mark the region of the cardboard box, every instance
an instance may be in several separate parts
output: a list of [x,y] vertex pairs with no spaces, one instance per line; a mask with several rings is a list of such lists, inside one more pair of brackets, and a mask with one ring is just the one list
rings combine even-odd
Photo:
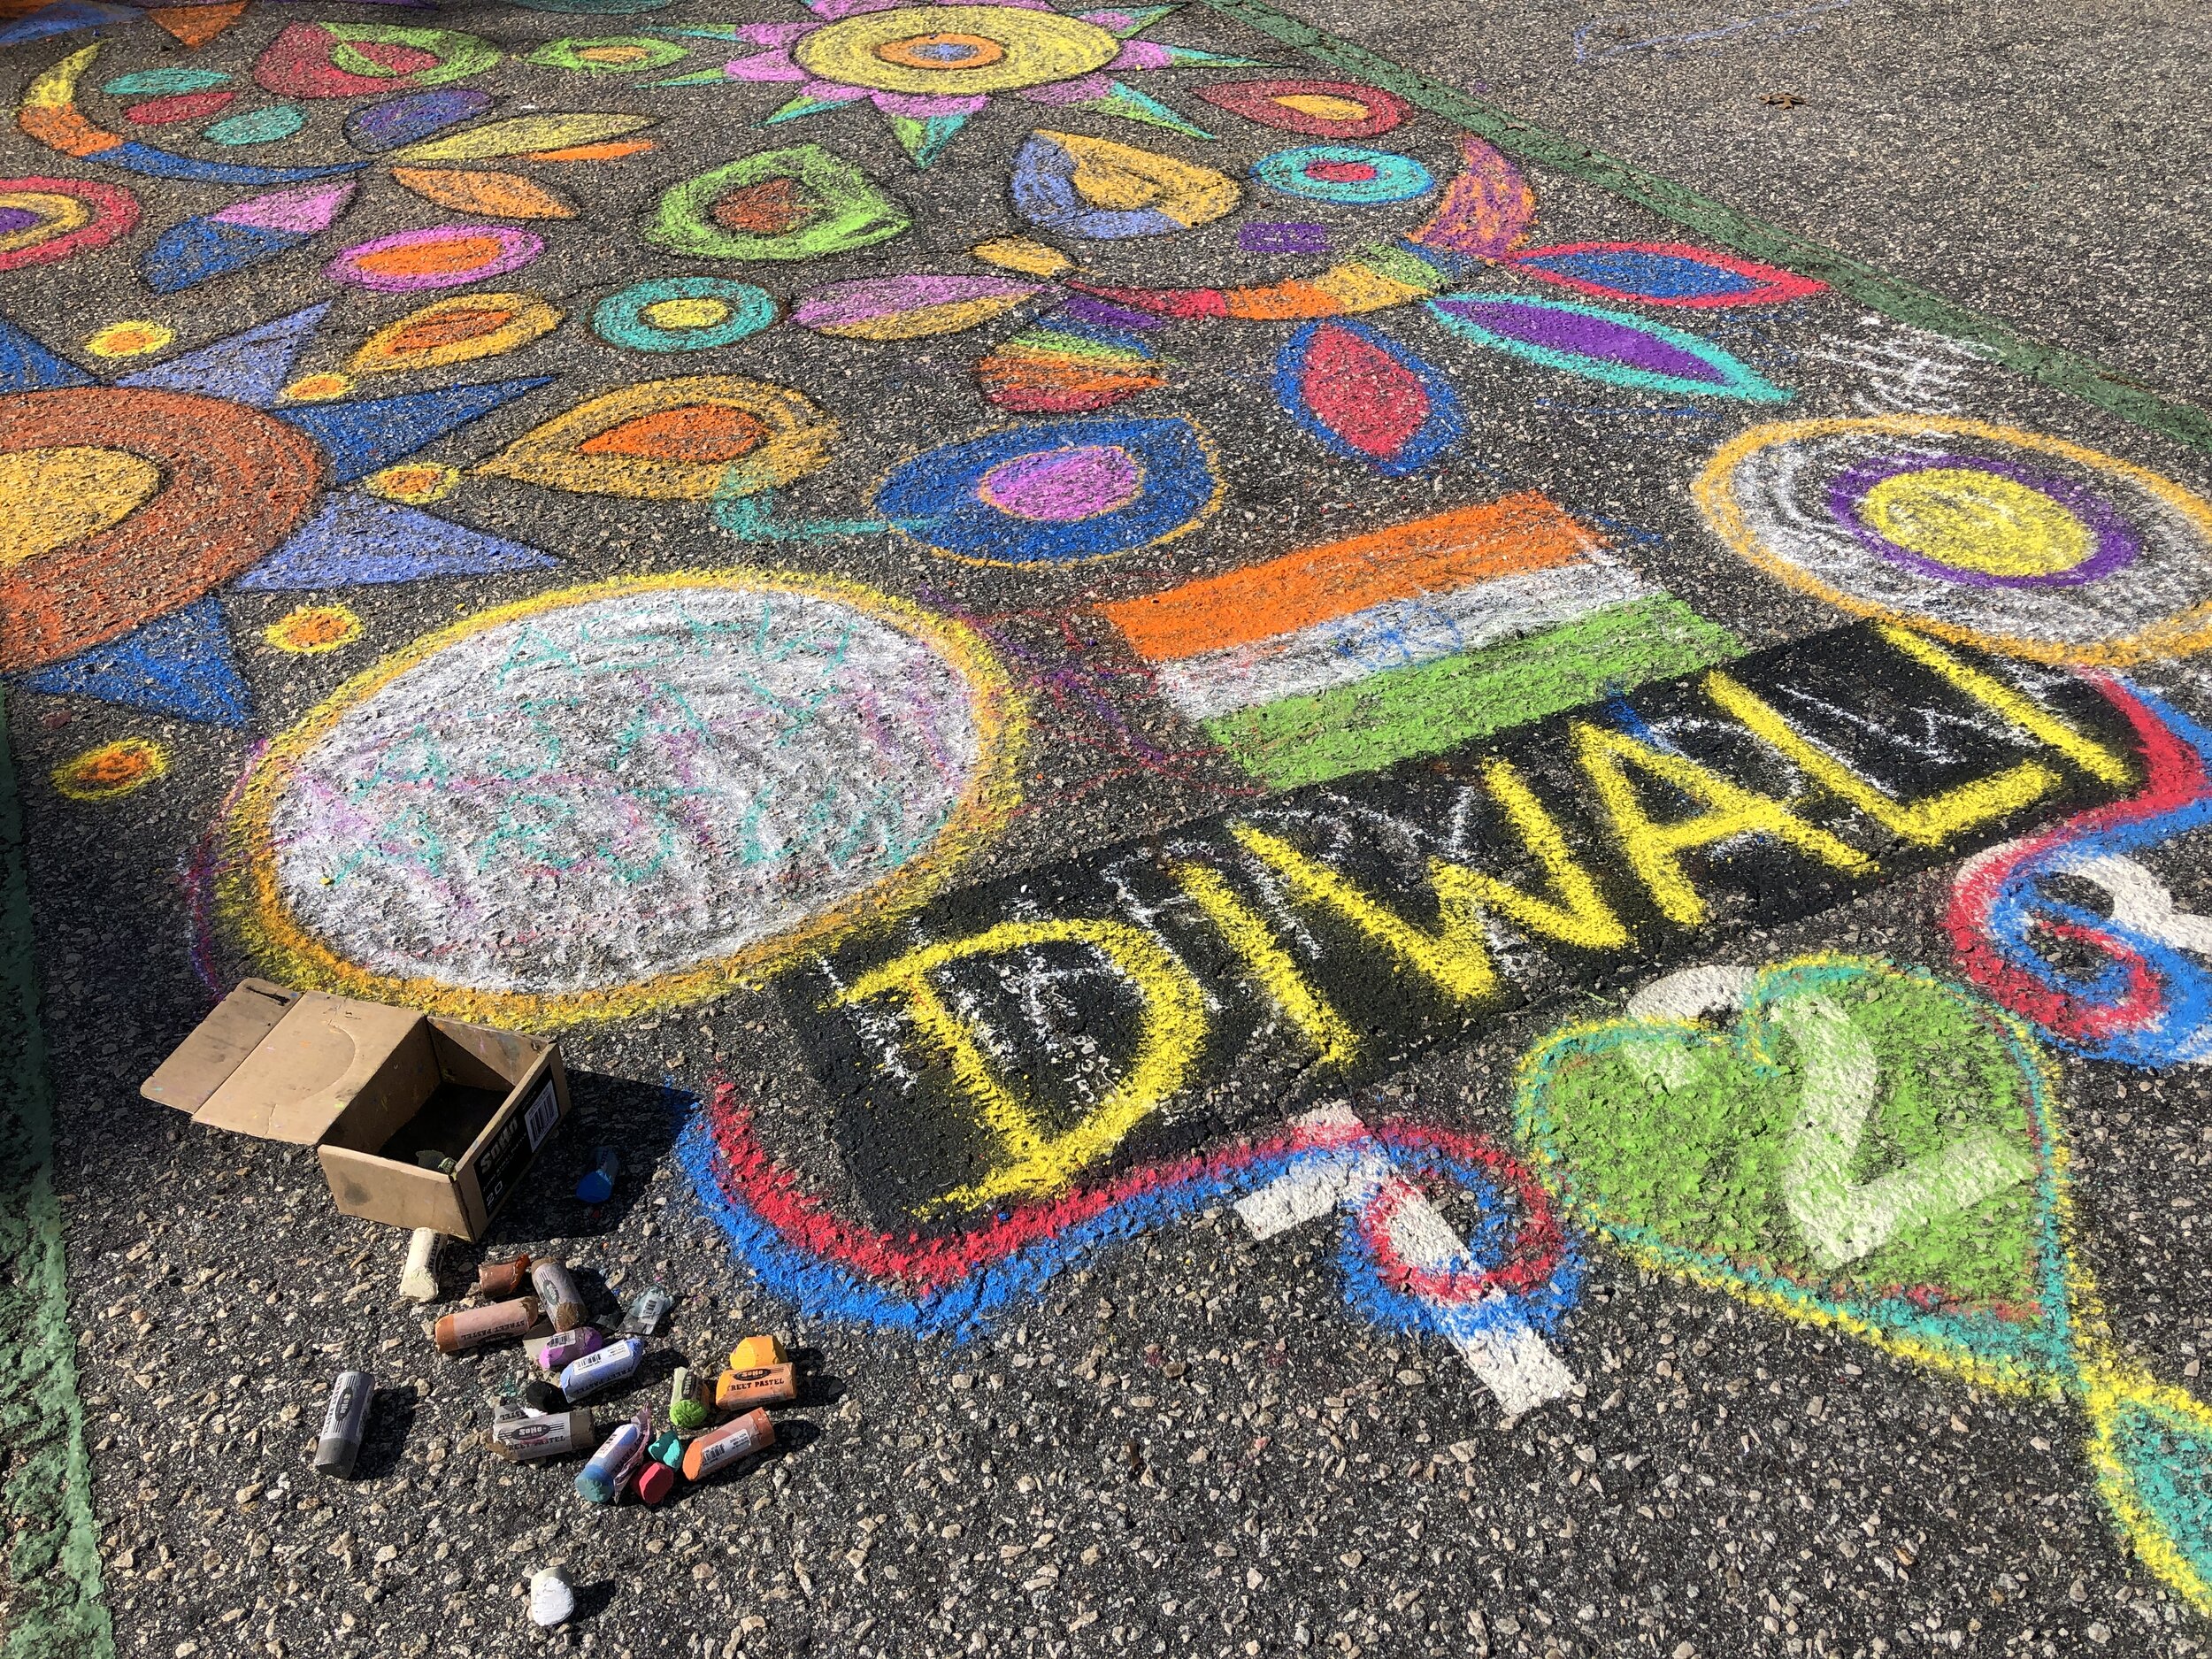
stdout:
[[[333,1198],[343,1214],[475,1240],[570,1106],[564,1069],[555,1042],[396,1007],[243,980],[141,1087],[144,1097],[192,1114],[196,1123],[317,1148]],[[418,1148],[453,1157],[450,1174],[419,1164]]]

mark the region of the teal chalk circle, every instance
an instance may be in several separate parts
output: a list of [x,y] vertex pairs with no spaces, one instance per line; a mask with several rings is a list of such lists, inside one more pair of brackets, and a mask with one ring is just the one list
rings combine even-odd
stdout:
[[1435,189],[1435,178],[1421,162],[1400,153],[1347,145],[1322,144],[1275,152],[1262,158],[1254,167],[1254,177],[1267,188],[1283,196],[1342,205],[1379,205],[1408,201]]
[[211,142],[229,147],[242,147],[273,142],[294,135],[305,125],[306,115],[296,106],[279,104],[250,111],[219,120],[203,130],[202,136]]
[[106,81],[102,88],[103,92],[119,97],[140,97],[185,94],[215,88],[229,82],[233,77],[226,72],[205,69],[176,67],[132,72]]
[[[779,315],[776,301],[765,290],[744,282],[713,277],[680,277],[641,281],[606,297],[595,308],[591,325],[595,333],[611,344],[647,352],[674,353],[719,348],[733,344],[771,326]],[[726,308],[721,316],[686,326],[668,326],[645,316],[649,310],[672,303]]]

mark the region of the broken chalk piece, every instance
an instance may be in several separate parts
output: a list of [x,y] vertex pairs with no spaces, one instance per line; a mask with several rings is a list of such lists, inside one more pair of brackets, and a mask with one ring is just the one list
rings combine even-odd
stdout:
[[643,1412],[614,1430],[575,1479],[576,1490],[588,1501],[596,1503],[614,1502],[634,1469],[642,1463],[650,1425],[649,1414]]
[[619,1333],[657,1334],[659,1326],[672,1305],[672,1298],[665,1289],[656,1284],[641,1292],[634,1300],[619,1328]]
[[[554,1333],[535,1343],[531,1357],[548,1374],[558,1374],[577,1360],[597,1351],[604,1346],[604,1339],[596,1328],[588,1325]],[[526,1351],[534,1345],[526,1342]]]
[[573,1361],[560,1372],[557,1381],[564,1394],[573,1402],[630,1377],[636,1370],[645,1349],[641,1339],[625,1338]]
[[697,1481],[722,1468],[770,1448],[776,1440],[775,1425],[764,1409],[757,1409],[692,1442],[686,1454],[682,1471],[687,1479]]
[[677,1477],[675,1469],[664,1462],[655,1462],[638,1477],[637,1494],[641,1502],[649,1507],[655,1507],[665,1500],[675,1487]]
[[492,1450],[511,1462],[535,1461],[561,1455],[592,1447],[596,1434],[590,1412],[580,1409],[553,1414],[505,1418],[495,1424],[488,1436]]
[[566,1412],[569,1402],[555,1384],[546,1379],[532,1379],[522,1386],[521,1395],[526,1409],[541,1413]]
[[434,1340],[442,1351],[449,1355],[524,1335],[538,1320],[541,1310],[535,1297],[523,1296],[512,1300],[465,1310],[443,1316],[431,1327]]
[[350,1478],[362,1440],[373,1386],[371,1375],[357,1370],[342,1372],[334,1385],[315,1455],[314,1466],[319,1472],[342,1479]]
[[684,1440],[672,1429],[664,1429],[651,1440],[648,1448],[648,1455],[653,1461],[666,1464],[672,1468],[680,1466],[684,1448]]
[[529,1613],[533,1623],[543,1628],[554,1628],[563,1624],[573,1614],[575,1604],[573,1592],[560,1571],[549,1569],[533,1574],[529,1586]]
[[715,1400],[717,1409],[725,1411],[741,1411],[762,1406],[793,1403],[796,1398],[795,1367],[788,1363],[742,1371],[725,1371],[718,1379]]
[[399,1283],[400,1295],[419,1305],[439,1300],[438,1263],[445,1236],[433,1228],[417,1228],[411,1234]]
[[672,1376],[668,1417],[670,1423],[678,1431],[690,1432],[706,1426],[710,1416],[703,1379],[695,1379],[689,1370],[679,1366]]
[[588,1204],[603,1204],[611,1197],[619,1167],[619,1156],[611,1148],[600,1148],[596,1153],[595,1167],[580,1180],[576,1188],[576,1198]]
[[503,1299],[517,1294],[528,1281],[531,1259],[526,1254],[518,1254],[511,1260],[503,1262],[487,1262],[480,1264],[476,1279],[469,1293],[475,1296]]
[[534,1261],[530,1270],[533,1287],[557,1331],[566,1332],[582,1324],[588,1313],[581,1294],[565,1263],[548,1260]]
[[772,1334],[755,1334],[742,1339],[730,1353],[727,1369],[739,1372],[786,1363],[789,1357],[780,1339]]

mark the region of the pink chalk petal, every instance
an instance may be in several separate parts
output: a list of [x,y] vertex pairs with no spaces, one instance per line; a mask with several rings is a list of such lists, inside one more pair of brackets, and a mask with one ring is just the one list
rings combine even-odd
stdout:
[[962,97],[919,96],[879,92],[872,95],[876,106],[889,114],[924,119],[934,117],[973,114],[987,107],[988,98],[983,96]]
[[802,96],[831,102],[852,102],[869,97],[872,94],[868,88],[808,78],[801,88]]
[[764,22],[745,25],[737,31],[738,38],[766,47],[787,46],[822,26],[816,22]]
[[1171,55],[1167,48],[1150,42],[1141,41],[1130,41],[1124,43],[1119,53],[1107,67],[1111,70],[1165,68],[1172,63]]
[[1051,105],[1062,105],[1104,97],[1111,93],[1114,85],[1110,76],[1094,73],[1073,80],[1022,89],[1018,95],[1027,100]]
[[329,227],[354,195],[357,185],[350,181],[334,186],[317,186],[277,192],[234,204],[208,216],[212,221],[226,225],[298,234],[318,234]]
[[806,0],[809,9],[826,19],[834,19],[854,15],[892,9],[904,4],[909,0]]
[[776,50],[726,63],[723,66],[725,73],[733,79],[756,82],[779,82],[803,81],[808,79],[808,72],[795,65],[787,50]]

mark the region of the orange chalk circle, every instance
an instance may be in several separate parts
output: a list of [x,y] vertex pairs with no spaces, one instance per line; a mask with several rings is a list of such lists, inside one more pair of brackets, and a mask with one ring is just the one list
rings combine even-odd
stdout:
[[107,325],[87,337],[83,345],[88,354],[104,358],[127,358],[158,351],[175,342],[175,330],[155,321],[133,319]]
[[300,606],[262,631],[262,638],[273,648],[293,655],[318,655],[335,650],[361,639],[365,626],[357,615],[343,605]]
[[116,799],[132,793],[165,774],[168,767],[168,751],[160,744],[141,738],[127,738],[103,744],[82,752],[53,769],[50,777],[57,791],[68,799],[88,803]]
[[363,480],[363,488],[380,498],[411,505],[423,505],[441,500],[452,494],[462,478],[458,468],[442,463],[406,463],[380,470]]

